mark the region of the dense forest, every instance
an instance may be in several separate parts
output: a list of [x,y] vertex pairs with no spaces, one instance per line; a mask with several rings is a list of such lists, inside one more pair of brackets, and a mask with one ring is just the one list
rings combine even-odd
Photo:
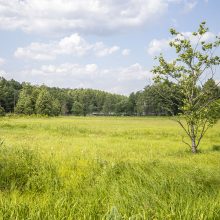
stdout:
[[[72,89],[49,87],[44,85],[40,86],[36,86],[26,82],[20,83],[14,80],[7,80],[1,76],[0,81],[0,115],[4,115],[7,113],[12,113],[29,115],[36,114],[52,116],[63,115],[126,115],[169,115],[170,113],[166,105],[166,97],[172,97],[178,90],[175,91],[175,88],[164,86],[161,84],[157,84],[147,86],[141,91],[135,93],[131,93],[128,97],[123,95],[113,94],[99,90],[89,89]],[[174,113],[178,113],[176,110],[178,105],[181,105],[181,101],[174,99],[172,103],[173,106],[167,103]],[[217,89],[220,95],[220,88]]]

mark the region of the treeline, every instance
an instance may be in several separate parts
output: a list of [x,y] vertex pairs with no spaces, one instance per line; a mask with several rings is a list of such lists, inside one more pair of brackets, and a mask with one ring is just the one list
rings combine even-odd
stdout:
[[102,91],[90,89],[63,89],[54,87],[40,86],[35,86],[28,83],[20,83],[14,80],[7,80],[2,77],[0,79],[0,114],[3,115],[6,113],[12,113],[29,115],[36,114],[52,116],[63,115],[109,115],[116,115],[127,114],[128,97],[122,95],[114,94]]
[[[3,115],[7,113],[12,113],[28,115],[36,114],[52,116],[65,115],[84,115],[82,116],[91,115],[136,115],[140,116],[149,115],[170,115],[171,113],[178,114],[177,107],[181,104],[181,100],[177,100],[175,95],[178,91],[177,87],[165,86],[161,84],[156,84],[146,87],[141,91],[135,93],[131,93],[129,97],[121,95],[108,93],[103,91],[90,89],[63,89],[54,87],[40,86],[35,86],[28,83],[20,83],[14,80],[7,80],[2,77],[0,79],[0,115]],[[218,88],[219,95],[220,94],[220,89]]]

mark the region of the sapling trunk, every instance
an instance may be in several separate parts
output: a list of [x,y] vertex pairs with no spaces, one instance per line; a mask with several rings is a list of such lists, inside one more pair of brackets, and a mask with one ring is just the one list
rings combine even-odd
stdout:
[[191,146],[192,153],[197,153],[197,148],[195,138],[193,136],[192,141],[192,148]]
[[195,127],[193,126],[195,126],[193,122],[190,123],[191,134],[191,138],[192,146],[191,147],[192,153],[197,153],[196,137],[195,132]]

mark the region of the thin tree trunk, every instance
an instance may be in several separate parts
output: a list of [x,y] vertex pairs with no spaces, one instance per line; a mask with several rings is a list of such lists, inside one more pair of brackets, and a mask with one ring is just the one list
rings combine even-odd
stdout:
[[195,153],[193,154],[197,153],[197,148],[196,141],[195,132],[194,125],[192,122],[191,127],[191,136],[192,146],[191,147],[192,153]]
[[195,138],[193,136],[192,141],[192,146],[191,147],[192,153],[197,153],[197,148]]

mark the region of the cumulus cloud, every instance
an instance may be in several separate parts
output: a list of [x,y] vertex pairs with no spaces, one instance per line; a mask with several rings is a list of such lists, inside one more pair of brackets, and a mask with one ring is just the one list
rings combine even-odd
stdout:
[[26,47],[21,47],[16,49],[15,54],[14,52],[15,57],[24,59],[43,60],[54,60],[59,55],[67,55],[82,56],[87,54],[92,53],[99,57],[110,55],[116,52],[120,49],[118,46],[113,46],[109,47],[107,46],[102,42],[97,42],[93,44],[88,42],[78,34],[76,33],[70,36],[62,38],[61,40],[47,43],[43,43],[35,42],[32,43]]
[[93,45],[92,44],[92,49],[95,53],[97,56],[101,57],[105,56],[110,55],[118,51],[121,48],[118,46],[106,47],[103,42],[99,42],[97,43]]
[[40,68],[26,69],[13,74],[12,75],[16,76],[14,78],[20,81],[26,81],[39,84],[45,83],[50,86],[55,86],[73,88],[90,88],[97,89],[123,94],[128,94],[134,91],[143,89],[146,84],[147,79],[151,78],[151,73],[145,69],[138,63],[128,66],[129,67],[113,68],[109,69],[105,68],[101,68],[96,64],[91,64],[83,65],[68,63],[57,65],[42,65]]
[[163,50],[168,48],[169,47],[169,43],[170,39],[163,39],[157,40],[159,39],[154,39],[149,43],[148,48],[147,50],[149,55],[152,55],[161,53]]
[[0,0],[0,29],[12,29],[10,30],[20,29],[26,32],[35,32],[39,33],[46,32],[56,32],[73,31],[77,32],[81,31],[98,34],[102,34],[108,32],[120,31],[128,28],[139,27],[151,22],[155,18],[166,12],[170,4],[177,2],[182,2],[186,0],[128,0],[124,1],[120,0],[83,0],[79,1],[67,0],[9,0],[11,1]]
[[[170,48],[169,43],[169,42],[173,40],[173,38],[170,38],[166,39],[154,39],[150,42],[148,46],[147,51],[149,55],[153,55],[158,54],[167,49]],[[192,43],[192,44],[196,44],[198,40],[198,38],[197,37],[192,35],[192,32],[182,32],[182,35],[184,36],[179,36],[179,38],[183,38],[190,39]],[[205,33],[201,40],[202,41],[207,41],[214,40],[216,35],[215,34],[211,32],[206,32],[208,33]]]

